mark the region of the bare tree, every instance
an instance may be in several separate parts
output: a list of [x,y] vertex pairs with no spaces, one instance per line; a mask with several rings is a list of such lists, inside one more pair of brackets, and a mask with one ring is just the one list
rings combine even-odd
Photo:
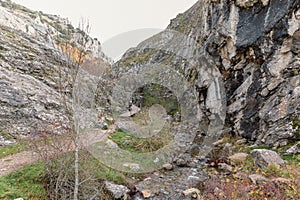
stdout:
[[[75,31],[73,30],[67,29],[67,33],[66,33],[69,38],[58,36],[57,38],[58,46],[59,50],[64,54],[65,58],[65,62],[62,62],[58,70],[59,84],[59,92],[61,96],[61,103],[65,110],[66,115],[68,119],[69,125],[69,132],[73,142],[74,150],[74,190],[73,192],[74,196],[74,200],[78,200],[78,194],[80,182],[79,177],[79,136],[77,124],[75,124],[73,116],[73,110],[71,97],[74,96],[74,90],[72,94],[72,92],[76,79],[78,71],[81,65],[88,54],[87,52],[90,46],[89,40],[90,26],[88,21],[82,19]],[[57,182],[55,191],[58,191],[59,184]],[[62,178],[63,174],[59,174],[59,178]],[[45,161],[49,155],[45,156],[44,154]],[[58,57],[62,57],[59,54]],[[59,148],[53,148],[56,149],[61,149]]]

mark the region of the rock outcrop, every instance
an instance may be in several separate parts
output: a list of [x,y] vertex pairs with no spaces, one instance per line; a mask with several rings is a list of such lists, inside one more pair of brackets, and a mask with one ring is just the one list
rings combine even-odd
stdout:
[[[75,29],[67,20],[54,15],[48,15],[41,12],[36,12],[11,2],[12,1],[0,1],[0,132],[15,138],[22,136],[48,135],[52,133],[65,133],[69,127],[69,118],[67,116],[71,109],[66,109],[66,105],[70,103],[72,98],[73,76],[72,69],[70,63],[74,61],[74,58],[70,57],[63,47],[67,40],[75,48],[78,46],[80,38],[86,36],[79,29]],[[87,36],[86,39],[88,56],[95,61],[101,59],[108,60],[102,52],[100,42]]]
[[[192,84],[197,94],[198,112],[202,114],[201,126],[204,132],[208,130],[211,123],[216,118],[221,118],[217,124],[222,124],[224,103],[220,98],[224,98],[227,107],[226,116],[226,126],[233,127],[233,134],[239,135],[258,144],[264,144],[277,147],[300,139],[299,128],[296,122],[300,122],[300,59],[299,55],[300,39],[300,5],[299,0],[280,0],[260,1],[238,0],[234,1],[222,0],[204,0],[198,2],[189,10],[172,20],[167,30],[143,42],[135,48],[129,50],[117,64],[116,71],[117,77],[126,72],[138,72],[144,65],[158,63],[170,66],[185,77],[188,82]],[[212,94],[211,89],[217,98]]]

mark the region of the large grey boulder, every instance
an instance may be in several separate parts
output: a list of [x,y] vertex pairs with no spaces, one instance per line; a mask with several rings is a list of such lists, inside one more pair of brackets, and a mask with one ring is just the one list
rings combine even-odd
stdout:
[[114,199],[120,199],[125,196],[129,191],[130,193],[130,190],[126,187],[122,185],[119,185],[106,181],[105,184],[107,190],[113,195]]
[[261,168],[268,168],[269,165],[273,165],[279,168],[285,164],[285,161],[274,151],[263,149],[255,149],[250,152],[250,153],[254,160],[255,165]]

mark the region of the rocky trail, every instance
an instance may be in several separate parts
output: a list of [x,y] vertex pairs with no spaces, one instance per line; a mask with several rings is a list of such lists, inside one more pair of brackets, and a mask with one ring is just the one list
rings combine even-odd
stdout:
[[36,153],[32,151],[24,151],[15,154],[4,157],[0,159],[0,177],[1,177],[14,171],[25,165],[38,161],[39,159]]
[[[50,143],[45,145],[36,146],[32,148],[29,148],[29,150],[25,150],[17,153],[6,156],[0,159],[0,177],[10,173],[24,166],[38,161],[42,159],[43,158],[39,155],[44,155],[42,151],[47,152],[47,156],[51,157],[56,156],[58,151],[53,149],[54,145]],[[70,139],[63,139],[63,141],[64,145],[60,147],[60,154],[75,150],[74,149],[74,145],[70,143]]]

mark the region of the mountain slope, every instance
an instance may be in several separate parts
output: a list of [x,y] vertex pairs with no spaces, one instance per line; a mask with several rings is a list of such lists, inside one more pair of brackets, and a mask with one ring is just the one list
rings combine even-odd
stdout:
[[[170,66],[183,75],[193,86],[198,96],[199,107],[198,111],[210,122],[205,125],[203,120],[199,123],[207,128],[212,120],[211,113],[218,115],[218,111],[212,111],[218,104],[212,104],[208,109],[202,106],[212,101],[211,95],[207,94],[212,80],[217,80],[221,77],[226,95],[222,96],[222,88],[216,93],[227,101],[226,126],[233,129],[232,134],[239,135],[262,144],[273,146],[282,146],[300,139],[299,128],[296,123],[300,121],[300,77],[299,73],[300,67],[299,47],[300,33],[300,13],[298,0],[243,1],[213,0],[203,0],[198,2],[186,12],[177,16],[170,24],[167,30],[141,43],[137,48],[129,50],[115,67],[117,76],[121,76],[125,72],[133,71],[137,72],[148,63],[158,63]],[[216,72],[210,77],[207,73],[210,65]],[[202,60],[206,60],[213,64],[208,65]],[[205,83],[206,79],[210,84]]]

